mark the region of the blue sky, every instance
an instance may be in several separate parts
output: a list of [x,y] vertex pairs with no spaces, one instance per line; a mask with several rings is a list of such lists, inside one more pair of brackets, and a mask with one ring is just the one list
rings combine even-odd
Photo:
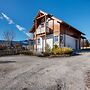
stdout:
[[[87,38],[90,39],[90,0],[0,0],[0,16],[2,12],[3,13],[7,15],[9,17],[17,24],[25,28],[25,32],[28,32],[32,26],[33,22],[33,20],[35,16],[39,9],[40,10],[41,10],[49,13],[54,15],[56,17],[63,20],[76,28],[81,31],[85,33]],[[20,31],[13,25],[8,24],[8,22],[4,19],[0,19],[0,40],[3,39],[2,33],[8,30],[13,30],[15,33],[15,39],[13,40],[24,40],[28,38],[25,33],[24,33]]]

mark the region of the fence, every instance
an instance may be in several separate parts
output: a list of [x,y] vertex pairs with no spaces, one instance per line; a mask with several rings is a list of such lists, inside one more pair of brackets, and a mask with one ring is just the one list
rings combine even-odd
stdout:
[[20,54],[21,50],[13,49],[14,50],[9,49],[11,50],[0,50],[0,56],[4,56],[11,55],[15,55]]

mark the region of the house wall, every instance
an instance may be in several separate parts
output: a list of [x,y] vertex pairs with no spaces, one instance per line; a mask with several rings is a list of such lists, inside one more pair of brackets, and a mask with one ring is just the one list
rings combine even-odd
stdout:
[[46,39],[46,43],[50,46],[51,50],[53,47],[53,34],[49,34],[51,35],[47,35]]
[[[38,37],[37,40],[40,39],[40,44],[37,43],[37,50],[40,51],[45,51],[45,37]],[[46,38],[46,44],[48,44],[50,48],[53,48],[53,34],[49,35],[47,35]]]
[[65,45],[66,47],[70,47],[74,49],[76,49],[76,39],[77,41],[77,49],[79,49],[79,40],[75,38],[68,35],[66,35]]
[[[53,31],[53,40],[55,36],[58,36],[58,41],[56,42],[57,41],[53,41],[54,43],[54,45],[56,45],[60,46],[60,23],[57,22],[57,20],[53,20],[55,21],[51,20],[50,22],[49,20],[49,26]],[[53,25],[54,23],[54,27]]]
[[[46,42],[52,49],[53,47],[53,43],[55,46],[55,44],[61,47],[65,47],[63,46],[74,48],[72,49],[76,49],[76,45],[78,50],[80,45],[78,44],[80,44],[79,41],[79,37],[82,35],[74,30],[75,29],[69,28],[70,27],[63,24],[58,23],[57,20],[54,20],[55,21],[53,22],[53,20],[51,20],[50,20],[48,24],[49,25],[49,29],[50,27],[53,31],[53,34],[46,35]],[[44,36],[42,37],[39,36],[37,39],[40,38],[40,44],[37,44],[37,50],[40,51],[45,50],[45,37]],[[45,32],[45,28],[46,27],[41,28],[41,26],[40,24],[36,30],[36,34],[41,34]],[[62,44],[61,42],[60,44],[60,34],[62,34],[66,36],[64,37],[63,37],[65,41],[63,42],[66,42]],[[58,42],[55,42],[54,40],[54,36],[58,36]],[[77,46],[76,43],[76,39],[77,41]],[[53,24],[53,23],[54,23],[54,27]],[[45,26],[45,22],[44,25]]]
[[36,34],[40,34],[45,32],[45,27],[41,27],[41,26],[40,24],[36,30]]
[[[79,49],[79,39],[72,37],[68,35],[65,35],[66,39],[65,37],[65,47],[69,47],[75,49],[76,49],[76,39],[77,41],[77,49]],[[53,34],[49,35],[47,35],[46,40],[46,44],[48,44],[52,50],[53,46],[53,43],[57,45],[59,45],[59,40],[58,38],[58,42],[54,42],[53,38],[54,38]],[[44,37],[37,37],[40,38],[40,44],[37,44],[37,50],[39,51],[43,51],[41,50],[45,51],[45,41]],[[62,46],[60,42],[60,46],[64,47],[63,46],[63,44]]]
[[[43,45],[42,41],[43,41],[42,37],[38,37],[37,40],[37,44],[36,42],[37,46],[37,50],[39,51],[42,51],[42,43]],[[40,43],[38,45],[38,39],[40,39]]]

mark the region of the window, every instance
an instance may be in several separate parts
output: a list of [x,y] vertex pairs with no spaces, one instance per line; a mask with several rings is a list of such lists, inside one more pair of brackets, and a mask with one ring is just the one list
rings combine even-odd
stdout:
[[46,27],[48,27],[48,21],[46,21]]
[[63,43],[63,34],[60,34],[60,43]]
[[41,28],[45,27],[44,26],[44,23],[41,23]]
[[40,44],[40,39],[41,38],[37,39],[37,44]]
[[58,42],[58,36],[55,36],[54,39],[55,42]]

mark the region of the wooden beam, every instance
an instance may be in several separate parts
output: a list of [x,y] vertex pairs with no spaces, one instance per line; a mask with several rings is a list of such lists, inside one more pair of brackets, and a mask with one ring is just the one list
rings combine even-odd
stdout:
[[61,42],[60,44],[60,39],[61,27],[61,23],[57,21],[59,24],[60,25],[59,30],[59,47],[62,47],[60,46]]
[[46,19],[47,17],[45,15],[45,51],[46,49]]
[[54,18],[53,20],[53,47],[54,45]]
[[47,15],[42,15],[42,16],[35,18],[38,19],[39,19],[46,16]]
[[37,20],[35,20],[35,48],[37,52],[37,37],[36,33],[37,25]]
[[38,36],[45,36],[45,33],[41,34],[38,34]]
[[60,36],[61,28],[61,24],[59,23],[60,24],[59,31],[59,48],[60,46]]

